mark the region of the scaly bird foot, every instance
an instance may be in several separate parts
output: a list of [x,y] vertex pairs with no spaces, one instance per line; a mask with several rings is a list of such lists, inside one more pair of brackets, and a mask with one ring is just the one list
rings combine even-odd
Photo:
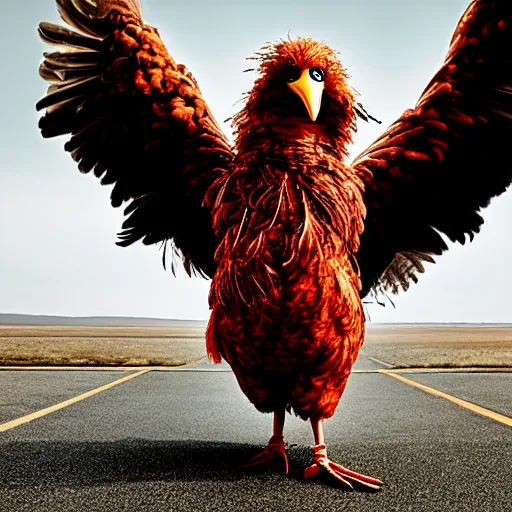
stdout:
[[329,460],[327,456],[325,444],[313,446],[314,458],[314,463],[306,469],[304,475],[307,480],[316,478],[321,480],[330,485],[349,491],[357,489],[369,492],[373,492],[378,491],[383,484],[380,480],[348,470],[342,466]]
[[263,451],[251,459],[245,464],[239,467],[241,469],[272,469],[285,474],[288,474],[288,459],[284,443],[283,436],[275,435],[271,437],[267,446]]

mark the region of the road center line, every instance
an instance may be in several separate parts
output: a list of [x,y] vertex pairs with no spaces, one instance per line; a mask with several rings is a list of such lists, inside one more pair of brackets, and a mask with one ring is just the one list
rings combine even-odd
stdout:
[[385,370],[378,370],[378,373],[385,374],[409,385],[420,389],[424,391],[452,402],[473,412],[492,419],[508,426],[512,426],[512,418],[505,416],[472,403],[448,394],[406,378],[396,373]]
[[142,375],[151,371],[151,369],[145,369],[129,375],[105,385],[94,389],[65,401],[16,419],[0,425],[0,433],[42,417],[71,405],[104,391],[114,387],[127,381]]

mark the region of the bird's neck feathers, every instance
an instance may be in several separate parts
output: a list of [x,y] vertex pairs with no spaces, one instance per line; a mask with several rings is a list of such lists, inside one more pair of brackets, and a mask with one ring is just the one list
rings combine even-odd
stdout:
[[245,154],[254,152],[258,147],[265,151],[272,146],[292,148],[299,145],[320,145],[327,148],[343,162],[348,155],[347,146],[352,143],[352,137],[356,127],[356,115],[350,106],[331,100],[328,96],[324,97],[318,120],[314,122],[309,119],[303,106],[294,104],[297,98],[288,96],[288,102],[276,94],[276,98],[267,96],[264,100],[249,97],[246,105],[234,118],[234,126],[236,138],[235,143],[237,154]]

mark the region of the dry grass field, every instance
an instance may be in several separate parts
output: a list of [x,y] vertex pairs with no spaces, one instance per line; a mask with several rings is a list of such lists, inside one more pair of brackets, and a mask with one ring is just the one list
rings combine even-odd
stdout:
[[368,355],[388,363],[397,368],[418,367],[512,367],[512,325],[384,325],[370,325],[367,330],[367,336],[364,346],[364,351]]
[[199,359],[205,356],[204,327],[173,328],[155,327],[109,327],[37,326],[0,326],[0,365],[123,365],[132,366],[155,365],[182,365]]
[[[62,326],[0,326],[0,365],[123,365],[132,366],[155,365],[183,365],[199,359],[205,356],[204,325],[185,327],[84,327]],[[370,325],[363,349],[367,355],[388,363],[398,368],[415,367],[512,367],[512,325]]]

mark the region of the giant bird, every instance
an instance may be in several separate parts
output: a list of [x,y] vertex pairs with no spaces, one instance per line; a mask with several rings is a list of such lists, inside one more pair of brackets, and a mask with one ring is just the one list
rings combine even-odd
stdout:
[[140,240],[147,245],[159,243],[181,257],[186,270],[212,279],[209,299],[211,314],[206,334],[207,353],[213,361],[227,360],[244,394],[259,411],[274,414],[273,434],[265,450],[246,464],[288,470],[283,433],[286,410],[311,423],[314,439],[312,464],[305,471],[305,478],[321,478],[347,489],[379,490],[380,480],[353,472],[327,458],[323,422],[334,414],[365,336],[365,317],[362,300],[367,294],[404,291],[430,261],[448,248],[441,234],[462,244],[480,230],[483,221],[479,211],[507,188],[512,178],[512,164],[506,153],[512,130],[512,2],[508,0],[472,0],[456,28],[446,59],[421,95],[415,107],[404,112],[366,151],[349,163],[347,151],[358,119],[370,120],[347,81],[346,72],[331,47],[307,38],[283,39],[258,51],[258,77],[240,112],[233,118],[234,144],[230,144],[203,97],[192,73],[169,54],[156,29],[144,23],[138,0],[56,0],[60,15],[74,30],[43,22],[38,29],[43,40],[57,49],[44,55],[39,74],[52,85],[36,108],[47,109],[39,124],[43,137],[69,136],[65,146],[83,174],[92,172],[105,185],[112,185],[111,206],[125,206],[126,217],[118,244],[126,247]]

